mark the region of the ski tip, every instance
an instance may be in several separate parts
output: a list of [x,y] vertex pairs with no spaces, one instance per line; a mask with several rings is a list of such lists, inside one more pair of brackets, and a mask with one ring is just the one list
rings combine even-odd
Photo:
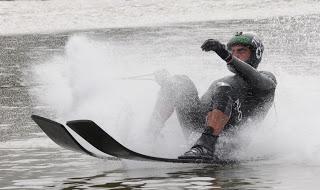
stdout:
[[95,123],[91,120],[70,120],[72,121],[67,121],[66,123],[69,127],[71,124],[71,126],[75,124],[78,125],[91,123]]
[[31,119],[34,121],[41,120],[50,120],[48,119],[38,115],[31,115]]
[[57,122],[41,116],[35,115],[31,115],[31,119],[40,126],[41,124],[38,122],[43,122],[50,123],[56,125],[63,125]]
[[35,115],[31,115],[32,120],[33,119],[37,118],[41,118],[41,116]]

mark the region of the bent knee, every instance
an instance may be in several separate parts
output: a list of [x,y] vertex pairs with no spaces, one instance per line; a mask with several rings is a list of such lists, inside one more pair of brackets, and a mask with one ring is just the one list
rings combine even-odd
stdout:
[[212,103],[212,109],[217,109],[223,112],[227,115],[230,116],[232,110],[233,100],[232,96],[233,90],[232,86],[230,84],[223,82],[218,82],[216,85],[212,99],[211,105]]
[[189,77],[185,75],[175,75],[173,76],[172,77],[172,82],[174,90],[179,94],[183,94],[185,95],[190,94],[197,95],[198,93],[195,85]]
[[233,90],[232,86],[228,83],[224,82],[218,82],[215,87],[215,90],[214,91],[219,94],[221,93],[224,94],[228,94],[233,91]]

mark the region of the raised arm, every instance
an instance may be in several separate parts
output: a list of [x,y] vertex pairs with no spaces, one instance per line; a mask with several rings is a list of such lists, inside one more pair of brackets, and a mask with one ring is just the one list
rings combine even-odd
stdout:
[[272,89],[276,87],[276,81],[275,77],[272,73],[268,72],[260,72],[250,65],[242,61],[236,57],[231,54],[227,49],[226,51],[225,45],[221,44],[218,40],[210,39],[206,41],[205,41],[203,45],[201,47],[203,51],[215,51],[222,59],[226,61],[230,70],[244,78],[253,88],[256,88],[262,90],[267,90]]
[[233,56],[232,55],[231,61],[227,62],[228,66],[232,68],[232,70],[234,70],[236,74],[238,74],[242,77],[254,88],[256,88],[262,90],[267,90],[275,88],[277,84],[275,76],[270,72],[262,71],[263,72],[256,71],[258,70],[254,68],[248,64]]

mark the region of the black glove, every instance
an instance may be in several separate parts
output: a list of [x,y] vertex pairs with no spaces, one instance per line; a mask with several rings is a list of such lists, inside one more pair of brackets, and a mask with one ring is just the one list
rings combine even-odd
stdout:
[[224,60],[228,62],[229,61],[230,61],[232,57],[230,53],[230,52],[227,51],[225,45],[220,43],[218,40],[213,39],[209,39],[205,41],[201,47],[202,50],[205,51],[215,51],[217,54],[219,56]]

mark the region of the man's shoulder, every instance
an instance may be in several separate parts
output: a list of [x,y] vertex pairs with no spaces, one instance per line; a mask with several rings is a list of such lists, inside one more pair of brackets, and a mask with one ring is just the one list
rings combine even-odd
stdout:
[[229,75],[218,79],[213,82],[213,83],[220,82],[225,82],[230,83],[231,82],[239,79],[238,75]]
[[224,81],[233,80],[237,80],[241,77],[240,76],[236,74],[231,74],[233,75],[228,75],[218,79],[215,81]]
[[272,72],[268,71],[259,71],[259,72],[269,78],[274,81],[275,84],[277,84],[277,81],[275,76]]
[[226,76],[222,78],[216,80],[212,82],[211,87],[217,86],[216,85],[221,83],[225,83],[231,86],[235,87],[240,85],[244,87],[248,84],[243,79],[241,76],[237,75],[230,75]]

